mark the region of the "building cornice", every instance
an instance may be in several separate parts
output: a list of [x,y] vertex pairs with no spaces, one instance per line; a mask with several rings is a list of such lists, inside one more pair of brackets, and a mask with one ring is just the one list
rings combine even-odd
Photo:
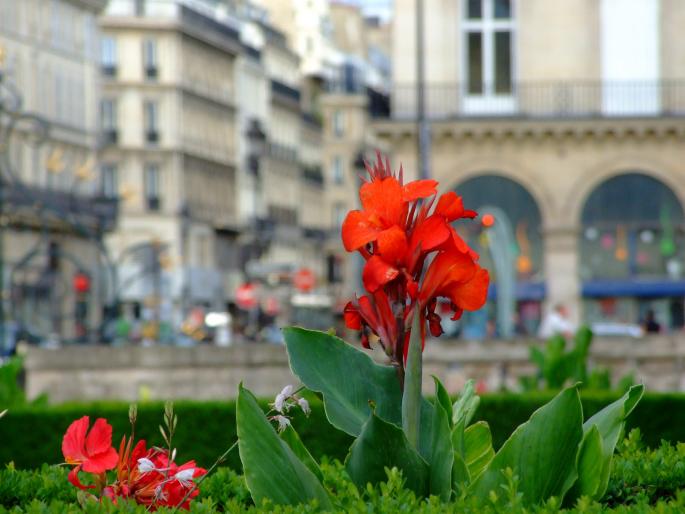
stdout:
[[[661,139],[668,138],[685,139],[685,117],[658,118],[654,117],[636,117],[634,118],[615,118],[539,120],[502,118],[494,119],[466,119],[430,122],[430,126],[433,139],[452,139],[460,141],[521,141],[525,140],[540,141],[548,140],[563,141],[606,140],[606,139],[627,140]],[[378,137],[391,140],[398,140],[415,137],[415,123],[410,121],[376,120],[372,122],[372,129]]]
[[98,14],[104,10],[107,5],[108,0],[66,0],[76,6],[90,11],[96,14]]

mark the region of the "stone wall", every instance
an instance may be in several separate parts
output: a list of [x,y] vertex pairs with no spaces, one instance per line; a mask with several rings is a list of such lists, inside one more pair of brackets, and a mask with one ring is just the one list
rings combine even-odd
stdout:
[[[241,381],[259,396],[272,397],[286,384],[296,382],[289,370],[285,347],[265,344],[248,344],[224,348],[209,346],[190,348],[161,347],[66,347],[54,350],[31,348],[26,358],[26,388],[30,399],[47,392],[51,403],[79,400],[114,399],[132,401],[142,399],[176,399],[219,400],[233,398]],[[433,389],[431,375],[437,375],[451,392],[457,392],[468,377],[479,380],[490,390],[497,389],[503,384],[515,389],[519,375],[535,372],[528,359],[530,342],[483,342],[431,341],[427,345],[424,361],[424,389],[429,394]],[[611,366],[614,381],[632,371],[637,382],[644,382],[651,391],[685,390],[683,371],[685,364],[685,336],[670,336],[645,339],[596,339],[591,350],[591,365]],[[379,361],[383,355],[375,354]]]

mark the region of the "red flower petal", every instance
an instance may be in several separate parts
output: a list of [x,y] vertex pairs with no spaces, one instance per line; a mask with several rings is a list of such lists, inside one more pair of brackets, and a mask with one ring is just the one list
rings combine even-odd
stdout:
[[82,490],[91,489],[96,488],[93,485],[87,486],[81,483],[78,477],[78,473],[80,470],[80,466],[77,466],[72,469],[68,475],[68,481],[73,485]]
[[85,443],[86,452],[88,456],[90,456],[105,452],[112,447],[112,426],[103,418],[98,418],[88,433]]
[[438,182],[435,180],[428,179],[426,180],[418,180],[407,183],[403,188],[403,199],[408,202],[416,200],[420,198],[425,198],[433,195],[437,193],[437,188]]
[[443,290],[449,287],[466,282],[474,276],[477,270],[477,265],[474,263],[469,254],[461,252],[456,249],[452,249],[448,251],[442,251],[434,258],[425,274],[419,295],[421,302],[424,303],[437,296],[444,295]]
[[85,450],[85,439],[89,424],[89,417],[85,416],[71,423],[63,437],[62,446],[62,450],[65,460],[70,463],[79,463],[86,459]]
[[405,205],[403,198],[403,188],[395,177],[388,177],[383,179],[375,179],[370,182],[363,185],[360,189],[360,199],[364,210],[377,214],[386,225],[398,225],[400,221]]
[[447,223],[444,218],[440,216],[432,215],[416,226],[411,235],[409,247],[409,253],[412,254],[419,244],[422,252],[426,253],[431,251],[438,247],[450,238],[451,228]]
[[361,330],[361,316],[358,311],[356,307],[351,303],[353,302],[348,302],[343,310],[343,314],[346,327],[352,330]]
[[104,452],[91,456],[83,463],[82,467],[84,471],[94,473],[101,473],[115,468],[118,462],[118,454],[114,448],[111,447]]
[[489,280],[489,275],[487,270],[480,268],[469,281],[459,284],[455,284],[444,291],[445,296],[449,297],[451,301],[461,309],[472,311],[480,309],[486,303]]
[[366,214],[358,210],[353,210],[348,213],[342,225],[342,238],[345,249],[349,252],[354,251],[375,240],[380,230],[379,228],[373,225]]
[[362,277],[363,283],[366,290],[372,293],[376,291],[381,287],[398,276],[399,271],[386,262],[379,256],[372,256],[366,263],[363,270]]
[[450,191],[441,195],[436,206],[434,213],[447,218],[450,222],[463,217],[465,213],[462,198],[452,191]]
[[390,228],[379,233],[377,238],[378,252],[383,258],[387,262],[395,264],[403,261],[407,253],[408,244],[405,232],[399,227],[395,225]]

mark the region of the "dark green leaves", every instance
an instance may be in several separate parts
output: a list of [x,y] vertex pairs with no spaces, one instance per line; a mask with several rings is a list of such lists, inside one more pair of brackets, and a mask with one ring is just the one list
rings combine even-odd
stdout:
[[298,505],[316,499],[322,508],[330,508],[331,504],[327,493],[316,476],[297,457],[288,445],[280,439],[266,418],[253,395],[240,385],[237,403],[237,429],[239,441],[239,450],[247,485],[256,504],[267,498],[277,504]]
[[533,413],[529,421],[518,427],[495,456],[485,471],[471,484],[470,491],[482,498],[487,497],[491,491],[499,492],[502,485],[506,485],[504,471],[509,467],[518,478],[519,484],[518,492],[522,494],[522,501],[527,505],[535,504],[554,496],[562,498],[568,488],[572,484],[576,470],[576,454],[583,435],[582,428],[582,409],[576,385],[563,391],[549,403]]
[[386,420],[397,424],[401,424],[401,393],[395,368],[375,364],[369,356],[338,338],[327,333],[291,327],[283,330],[292,371],[309,389],[322,393],[327,416],[330,422],[336,427],[352,435],[359,435],[370,413],[369,401],[374,401],[376,408],[376,414]]
[[387,423],[373,412],[363,427],[360,435],[351,446],[349,455],[346,460],[346,469],[352,480],[360,489],[365,488],[367,483],[377,484],[387,480],[385,469],[395,467],[402,471],[405,481],[405,486],[414,491],[417,495],[426,496],[429,490],[429,468],[427,463],[410,444],[401,428],[395,424]]

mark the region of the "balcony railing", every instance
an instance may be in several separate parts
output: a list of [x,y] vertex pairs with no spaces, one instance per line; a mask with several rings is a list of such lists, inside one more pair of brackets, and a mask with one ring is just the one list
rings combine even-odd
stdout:
[[31,186],[21,186],[7,183],[3,185],[0,194],[0,200],[3,210],[30,223],[43,223],[44,218],[61,220],[68,225],[72,225],[107,231],[114,229],[118,212],[118,201],[114,198],[77,194],[72,192]]
[[[685,81],[662,81],[658,82],[590,82],[522,83],[514,84],[510,94],[473,94],[468,92],[466,84],[427,85],[424,89],[426,117],[431,120],[442,120],[462,118],[561,118],[646,117],[662,117],[685,116]],[[410,120],[416,118],[417,92],[415,84],[405,85],[400,84],[393,87],[390,96],[390,113],[378,111],[371,113],[377,118],[389,118],[399,120]],[[495,90],[484,86],[483,91]]]
[[297,89],[278,80],[272,79],[271,82],[271,90],[274,95],[277,95],[299,104],[300,98],[300,91]]

